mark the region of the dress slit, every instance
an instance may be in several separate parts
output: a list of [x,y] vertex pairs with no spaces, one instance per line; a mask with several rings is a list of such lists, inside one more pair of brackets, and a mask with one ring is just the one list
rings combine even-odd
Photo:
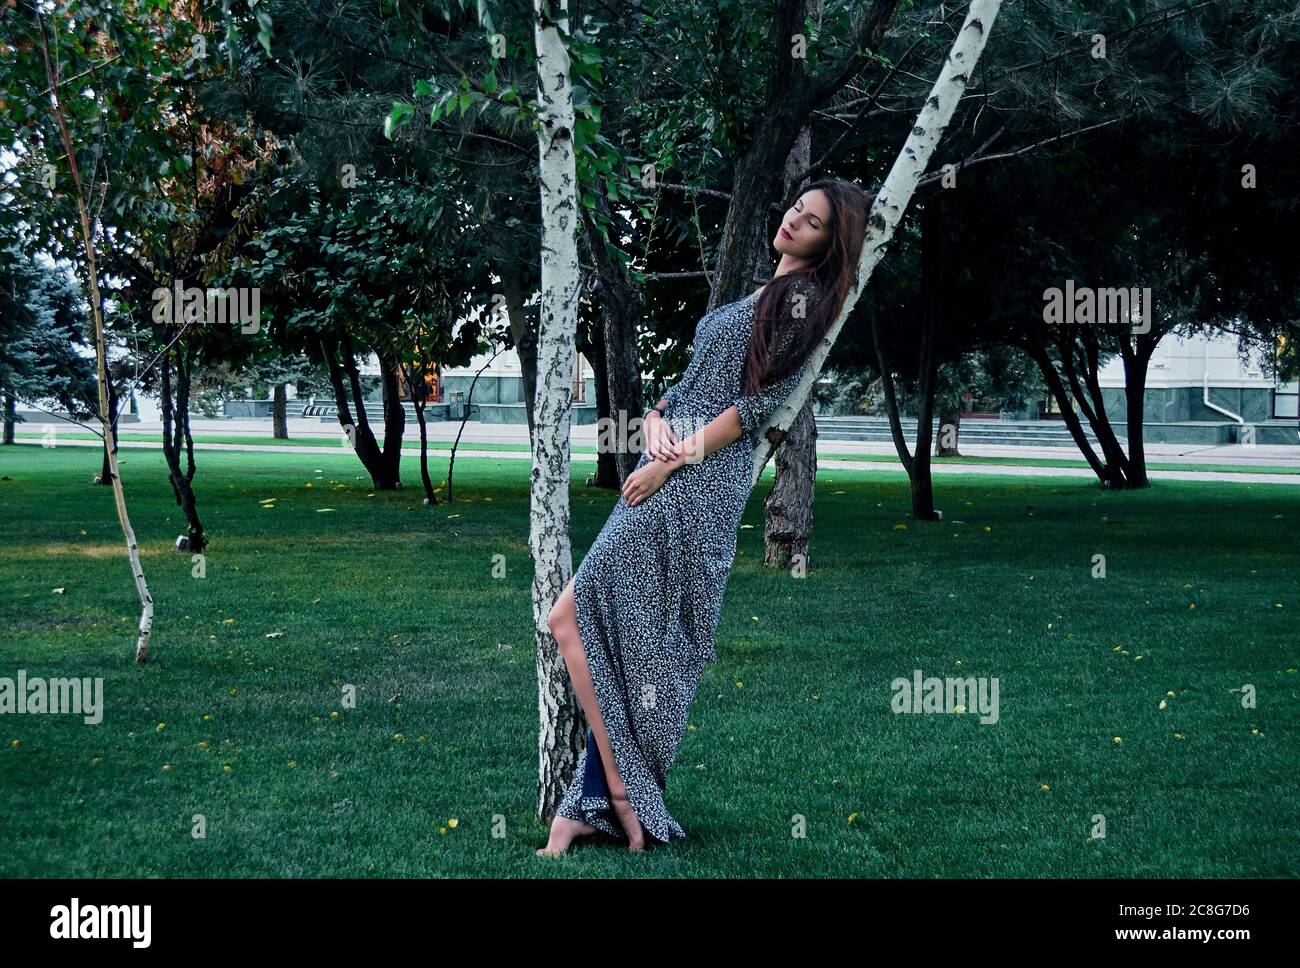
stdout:
[[[584,627],[593,628],[584,618],[586,572],[580,566],[573,579],[575,613],[579,634],[600,713],[629,801],[647,834],[667,842],[673,834],[672,828],[654,824],[655,813],[644,797],[646,771],[638,754],[623,747],[622,742],[625,736],[634,742],[627,706],[603,686],[614,683],[614,671],[608,655],[598,644],[609,640],[604,637],[595,637],[597,644],[593,647],[582,633]],[[578,765],[577,779],[557,810],[558,814],[581,820],[616,838],[626,839],[626,833],[613,810],[600,752],[593,730],[589,726],[585,746]],[[658,809],[667,817],[660,795]],[[671,825],[677,824],[668,816]]]

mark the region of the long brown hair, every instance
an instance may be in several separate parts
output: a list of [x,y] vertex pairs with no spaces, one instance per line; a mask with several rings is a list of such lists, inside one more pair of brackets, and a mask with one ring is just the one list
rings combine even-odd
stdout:
[[[770,279],[758,298],[742,381],[742,394],[756,394],[761,387],[795,371],[824,337],[838,315],[851,287],[855,285],[867,218],[874,197],[852,182],[832,177],[808,184],[799,195],[818,189],[825,193],[829,202],[831,234],[828,243],[812,264]],[[797,295],[806,295],[806,315],[800,319],[791,313]]]

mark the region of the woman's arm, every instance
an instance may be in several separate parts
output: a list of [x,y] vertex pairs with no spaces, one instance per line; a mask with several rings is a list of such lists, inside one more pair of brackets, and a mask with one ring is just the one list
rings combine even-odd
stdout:
[[729,445],[742,436],[742,425],[739,411],[736,405],[732,405],[711,421],[689,436],[679,442],[679,455],[674,459],[667,462],[670,472],[687,463],[699,463],[705,457]]
[[742,394],[717,417],[691,435],[678,442],[676,456],[654,462],[663,465],[664,477],[685,463],[697,463],[710,454],[729,445],[743,436],[751,436],[791,394],[806,371],[806,362],[791,373],[769,385],[764,385],[756,395]]
[[739,412],[736,406],[732,405],[711,421],[679,443],[676,456],[651,461],[627,476],[622,487],[622,495],[630,507],[639,504],[659,489],[670,474],[687,463],[698,463],[706,456],[736,441],[741,435],[741,424]]

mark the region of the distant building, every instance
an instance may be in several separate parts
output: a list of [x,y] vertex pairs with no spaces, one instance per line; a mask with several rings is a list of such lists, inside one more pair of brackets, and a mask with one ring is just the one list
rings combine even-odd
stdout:
[[[1296,444],[1300,397],[1300,385],[1297,381],[1278,383],[1268,376],[1264,357],[1256,350],[1244,364],[1237,356],[1237,337],[1223,334],[1182,336],[1171,334],[1161,340],[1152,356],[1147,375],[1144,406],[1144,439],[1151,442],[1199,443],[1243,442],[1246,427],[1252,427],[1256,444]],[[1098,375],[1105,405],[1112,423],[1120,431],[1127,416],[1122,358],[1116,356],[1103,366]]]
[[[442,370],[442,395],[440,402],[448,403],[469,401],[470,384],[474,386],[470,418],[493,423],[527,423],[522,372],[517,351],[511,349],[498,353],[494,358],[489,354],[478,355],[464,367],[449,367]],[[596,376],[590,363],[580,351],[576,356],[573,384],[573,405],[572,424],[596,423]]]

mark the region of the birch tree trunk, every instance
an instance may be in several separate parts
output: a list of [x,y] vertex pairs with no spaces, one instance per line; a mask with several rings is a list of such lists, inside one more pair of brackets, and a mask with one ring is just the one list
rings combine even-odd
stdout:
[[564,663],[548,624],[549,611],[570,579],[572,568],[570,537],[570,425],[580,271],[577,248],[579,221],[573,130],[574,118],[567,49],[560,31],[569,32],[567,0],[534,0],[538,82],[539,146],[542,229],[541,292],[531,482],[529,544],[534,566],[532,592],[540,713],[537,817],[542,820],[552,815],[577,764],[583,736],[576,703]]
[[858,287],[850,290],[843,308],[821,343],[812,351],[805,374],[790,397],[782,403],[762,427],[754,450],[753,481],[757,483],[763,467],[803,406],[842,327],[885,252],[977,64],[1002,0],[972,0],[966,17],[936,81],[902,149],[878,193],[869,216],[858,274]]
[[94,323],[99,405],[102,432],[107,448],[107,456],[116,509],[127,546],[128,556],[141,605],[141,610],[135,656],[137,664],[143,665],[147,662],[154,612],[154,605],[142,567],[137,540],[129,519],[119,472],[116,441],[111,423],[108,396],[109,377],[106,352],[106,345],[92,229],[80,178],[75,151],[68,129],[61,99],[59,73],[51,61],[48,33],[44,17],[38,12],[42,51],[51,101],[72,179],[82,241],[85,249],[87,274],[90,290],[90,304]]

